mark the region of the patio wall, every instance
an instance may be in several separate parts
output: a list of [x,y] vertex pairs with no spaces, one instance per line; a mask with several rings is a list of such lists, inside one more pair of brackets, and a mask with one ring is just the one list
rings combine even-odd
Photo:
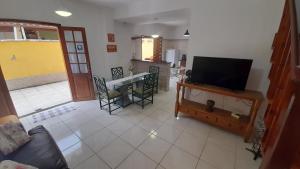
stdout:
[[36,86],[44,84],[67,80],[67,79],[63,56],[60,43],[59,41],[9,41],[5,42],[0,42],[0,63],[3,70],[3,73],[8,86],[9,90],[14,90],[29,87]]

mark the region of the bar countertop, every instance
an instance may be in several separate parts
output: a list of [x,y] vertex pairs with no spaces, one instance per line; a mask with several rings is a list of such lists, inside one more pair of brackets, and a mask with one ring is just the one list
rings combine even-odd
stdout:
[[131,59],[131,61],[144,62],[154,63],[159,64],[172,64],[169,62],[164,61],[160,61],[146,60],[141,60],[135,59]]

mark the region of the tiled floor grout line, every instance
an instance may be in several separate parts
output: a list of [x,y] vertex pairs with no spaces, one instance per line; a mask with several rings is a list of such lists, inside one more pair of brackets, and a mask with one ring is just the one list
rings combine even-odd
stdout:
[[195,169],[197,169],[197,165],[198,167],[200,160],[201,162],[201,158],[202,156],[208,141],[210,133],[212,132],[212,130],[211,128],[207,136],[204,144],[199,157],[197,163],[195,167]]
[[[68,147],[68,149],[75,145],[79,143],[80,142],[81,142],[87,146],[92,153],[93,151],[93,155],[85,160],[82,161],[84,162],[86,161],[95,155],[101,160],[110,168],[112,169],[108,163],[99,156],[98,157],[98,153],[94,151],[91,147],[84,142],[85,139],[83,139],[77,136],[74,132],[69,125],[67,125],[63,120],[63,122],[72,132],[75,136],[79,138],[80,141],[75,144],[72,144],[74,145]],[[110,144],[112,143],[110,143],[106,145],[102,147],[102,148],[99,152],[103,149]],[[100,132],[105,128],[106,128],[105,126],[100,130],[96,132],[99,132]],[[95,132],[96,133],[91,134],[89,137],[94,135],[97,133]],[[77,167],[81,164],[76,165],[78,166],[74,166],[75,169]],[[116,134],[112,133],[109,129],[109,133],[110,132],[115,135]],[[66,151],[67,149],[63,150]]]
[[[70,146],[63,151],[65,151],[69,148],[70,148],[75,145],[79,143],[79,142],[83,142],[94,154],[90,157],[87,159],[83,161],[85,161],[92,157],[94,155],[95,155],[100,159],[107,165],[111,168],[112,168],[107,162],[98,155],[98,153],[107,147],[111,144],[112,144],[113,141],[107,144],[100,149],[99,152],[95,152],[89,145],[85,144],[84,139],[81,138],[77,136],[69,125],[67,125],[63,120],[63,122],[72,132],[75,136],[79,138],[80,141],[75,144],[74,144],[71,146]],[[100,130],[97,132],[99,132],[105,128],[109,130],[113,135],[118,136],[113,140],[119,139],[124,141],[132,147],[134,148],[132,152],[121,161],[115,168],[118,168],[132,153],[136,150],[138,150],[138,147],[143,144],[144,141],[145,143],[147,136],[141,144],[136,147],[133,146],[123,139],[121,137],[122,133],[121,135],[117,135],[111,131],[108,127],[109,126],[113,124],[113,123],[117,121],[117,120],[105,126]],[[135,123],[137,124],[130,123],[134,125],[133,126],[123,132],[124,133],[128,131],[134,127],[138,126],[139,123]],[[96,134],[96,132],[92,134],[89,137]],[[125,120],[121,118],[121,117],[119,118],[123,120]],[[79,166],[78,164],[75,168]],[[142,129],[146,131],[146,130],[142,128]],[[152,160],[151,157],[150,159]]]
[[[121,137],[123,134],[135,127],[139,127],[140,128],[148,133],[147,137],[138,145],[137,146],[133,146],[129,143],[130,146],[134,148],[132,152],[128,155],[120,162],[116,168],[118,167],[136,151],[138,151],[156,163],[157,165],[156,167],[160,166],[163,160],[170,151],[173,146],[174,146],[182,151],[187,153],[195,157],[194,155],[180,148],[175,145],[176,142],[185,131],[187,131],[186,127],[182,127],[182,129],[180,133],[177,138],[173,142],[169,142],[169,141],[163,138],[158,135],[157,137],[165,141],[170,144],[170,146],[164,155],[161,159],[159,163],[157,163],[145,154],[139,150],[139,147],[149,138],[149,134],[147,129],[146,131],[145,129],[140,127],[140,124],[145,118],[140,119],[138,122],[132,122],[131,120],[127,120],[122,117],[118,117],[121,119],[133,125],[132,126],[120,134],[116,135],[116,139],[118,138],[128,143],[128,142]],[[83,162],[89,159],[93,156],[95,155],[111,168],[98,154],[87,145],[84,141],[86,139],[82,139],[76,135],[71,127],[65,122],[68,119],[63,119],[59,118],[59,121],[63,123],[73,133],[77,137],[78,137],[81,142],[84,142],[84,146],[85,145],[94,153],[90,157],[84,160],[83,161]],[[173,125],[166,122],[172,118],[167,118],[167,119],[163,121],[150,117],[153,114],[144,114],[144,112],[138,111],[144,115],[144,117],[148,117],[154,120],[161,122],[161,125],[154,131],[157,131],[165,125],[168,125],[176,128],[178,128]],[[102,129],[96,131],[92,134],[87,137],[90,137],[94,135],[98,132],[102,132],[100,131],[106,128],[115,135],[108,127],[114,124],[117,120],[109,124],[104,126],[104,124]],[[196,168],[202,155],[207,142],[209,136],[206,137],[205,145],[204,145],[200,155],[196,164]],[[111,144],[112,143],[109,143],[100,150],[99,152],[107,146]],[[66,150],[71,147],[78,143],[78,142],[74,144],[65,149]],[[158,109],[156,108],[152,109],[153,113],[155,109]],[[193,135],[192,133],[188,132],[189,133]],[[78,167],[79,165],[75,166]],[[99,124],[101,124],[100,121]]]

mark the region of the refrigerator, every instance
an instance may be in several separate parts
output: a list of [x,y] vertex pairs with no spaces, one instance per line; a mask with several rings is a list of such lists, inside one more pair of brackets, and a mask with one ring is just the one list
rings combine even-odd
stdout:
[[172,68],[175,63],[175,67],[179,67],[180,65],[179,66],[180,56],[180,50],[176,49],[167,49],[166,52],[166,62],[170,62],[171,64],[171,66]]

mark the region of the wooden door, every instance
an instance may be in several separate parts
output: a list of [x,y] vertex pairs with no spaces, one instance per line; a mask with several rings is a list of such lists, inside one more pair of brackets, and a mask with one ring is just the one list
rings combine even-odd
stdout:
[[0,67],[0,117],[7,115],[12,115],[10,114],[16,115],[16,111],[13,104],[12,100],[10,96],[9,91],[7,87],[6,82],[3,75],[1,68],[1,65]]
[[63,50],[65,58],[65,61],[69,79],[70,86],[73,98],[74,101],[78,101],[89,100],[95,99],[95,96],[93,86],[91,69],[87,42],[85,30],[84,28],[76,27],[61,27],[60,32]]

